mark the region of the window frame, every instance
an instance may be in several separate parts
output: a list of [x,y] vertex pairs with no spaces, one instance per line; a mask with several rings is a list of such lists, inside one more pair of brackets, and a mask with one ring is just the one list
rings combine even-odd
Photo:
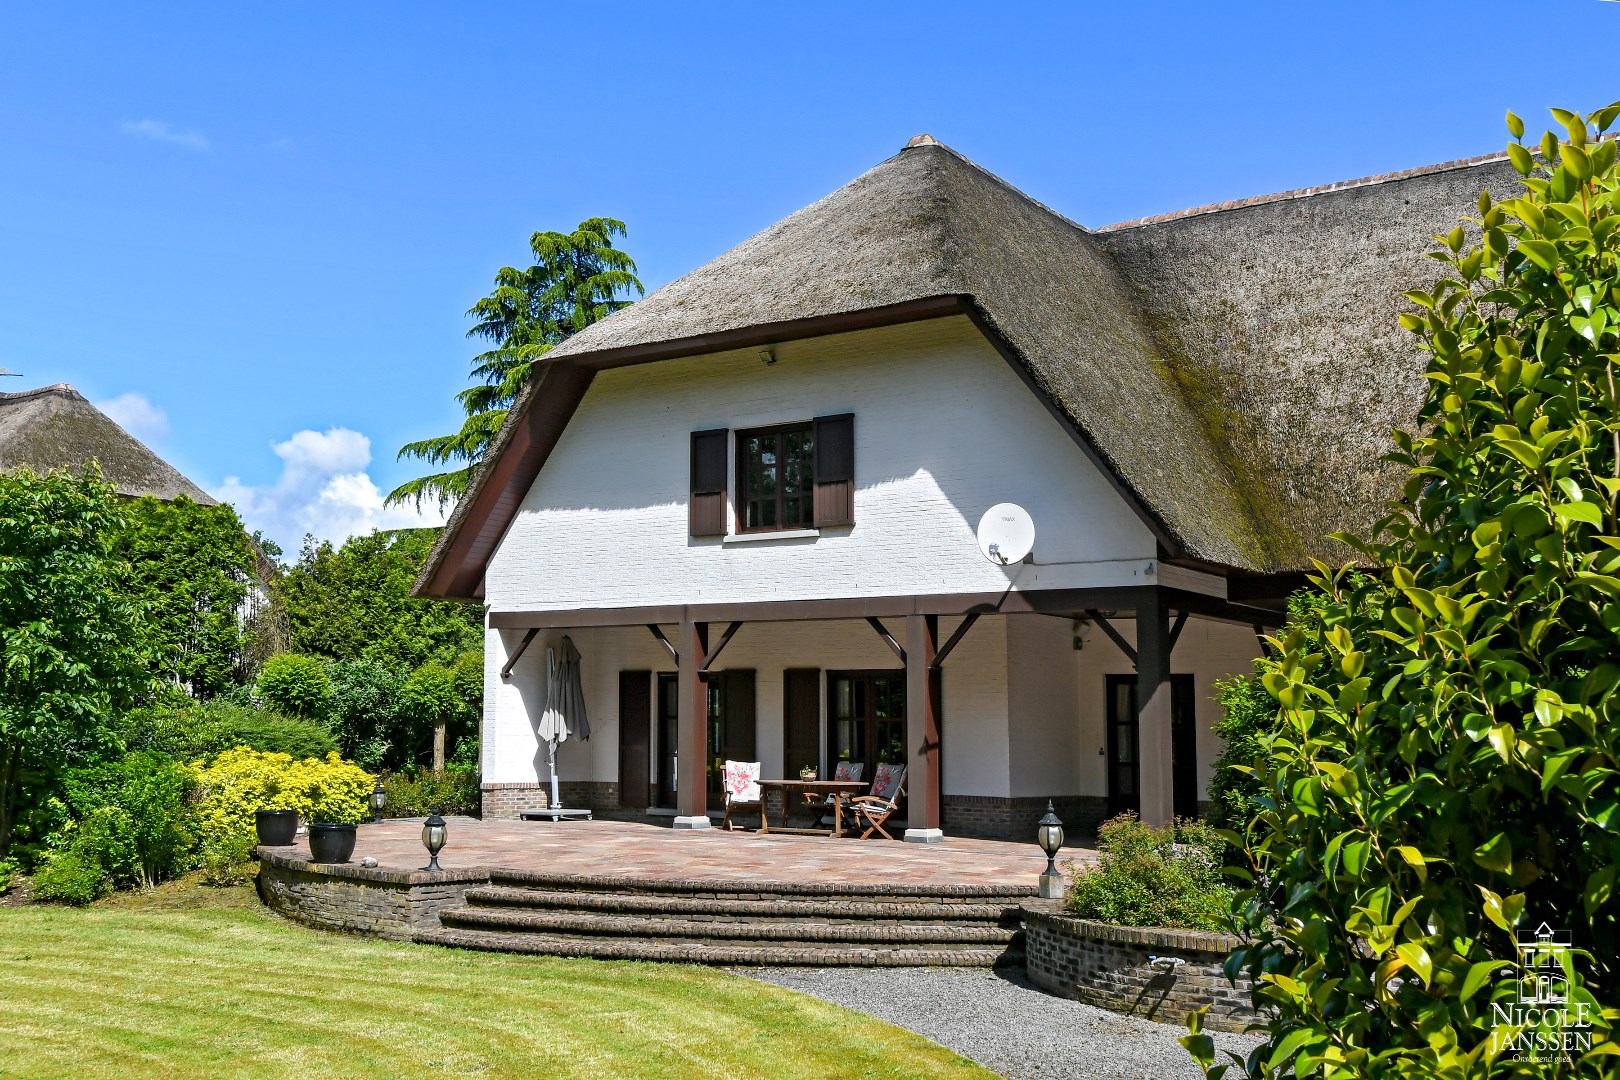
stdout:
[[[815,462],[817,449],[815,419],[810,419],[734,430],[734,506],[737,535],[754,535],[815,530]],[[778,440],[778,480],[775,496],[778,522],[773,525],[750,526],[746,523],[749,499],[747,443],[749,439],[774,435]],[[802,433],[810,436],[812,443],[810,459],[803,479],[804,485],[799,497],[806,508],[804,522],[784,523],[786,495],[784,491],[782,437],[793,433]]]

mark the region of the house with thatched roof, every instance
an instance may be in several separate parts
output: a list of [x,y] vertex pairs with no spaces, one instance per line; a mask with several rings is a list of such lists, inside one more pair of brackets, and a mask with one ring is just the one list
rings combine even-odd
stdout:
[[26,468],[41,474],[63,469],[78,476],[90,461],[97,462],[106,481],[120,494],[133,499],[149,495],[168,502],[183,494],[201,505],[215,505],[215,500],[68,385],[58,384],[18,393],[0,393],[0,472]]
[[[1518,179],[1504,159],[1492,156],[1090,229],[1059,215],[926,135],[861,177],[553,349],[536,369],[425,567],[417,593],[488,606],[483,766],[486,814],[512,814],[543,796],[537,725],[547,705],[547,655],[567,637],[578,650],[593,739],[560,750],[564,800],[625,814],[672,813],[678,825],[701,828],[720,807],[723,761],[758,761],[767,780],[846,764],[906,766],[906,839],[928,841],[950,832],[1028,836],[1048,797],[1080,827],[1127,808],[1155,821],[1199,812],[1219,749],[1214,681],[1247,668],[1312,558],[1345,559],[1330,532],[1367,529],[1399,488],[1399,469],[1381,460],[1423,399],[1423,360],[1397,324],[1401,292],[1434,281],[1423,252],[1490,188],[1505,193]],[[977,533],[992,506],[1020,506],[1035,530],[1027,559],[987,559]]]

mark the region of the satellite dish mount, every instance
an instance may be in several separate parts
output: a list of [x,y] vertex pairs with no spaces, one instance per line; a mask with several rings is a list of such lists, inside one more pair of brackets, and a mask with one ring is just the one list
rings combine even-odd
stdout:
[[1003,566],[1031,560],[1035,536],[1034,522],[1028,512],[1015,503],[999,503],[987,510],[981,519],[977,529],[977,539],[981,551],[989,562]]

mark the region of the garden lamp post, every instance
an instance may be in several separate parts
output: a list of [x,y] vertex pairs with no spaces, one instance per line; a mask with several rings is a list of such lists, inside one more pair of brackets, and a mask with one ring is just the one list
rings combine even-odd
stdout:
[[379,778],[369,799],[373,814],[373,824],[381,823],[381,813],[387,801],[387,797]]
[[444,846],[447,838],[447,827],[446,823],[435,807],[430,817],[423,823],[422,840],[430,855],[430,864],[422,869],[426,871],[443,872],[438,860],[438,855]]
[[1055,857],[1064,842],[1064,832],[1062,824],[1055,814],[1053,805],[1050,799],[1045,815],[1038,821],[1037,842],[1047,857],[1047,866],[1039,877],[1039,896],[1046,899],[1062,899],[1065,893],[1064,881],[1055,864]]

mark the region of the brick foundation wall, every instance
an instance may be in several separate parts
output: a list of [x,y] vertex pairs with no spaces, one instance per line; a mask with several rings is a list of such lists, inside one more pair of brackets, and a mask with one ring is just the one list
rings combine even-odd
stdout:
[[[481,785],[481,816],[487,820],[516,820],[524,809],[548,807],[550,799],[549,781],[545,783],[485,783]],[[618,782],[559,781],[559,792],[563,807],[608,811],[617,810],[620,804]]]
[[269,848],[258,848],[260,866],[256,881],[258,894],[267,907],[291,919],[321,928],[367,934],[398,940],[411,940],[416,929],[438,928],[440,910],[463,905],[466,889],[490,884],[487,869],[450,870],[437,873],[382,870],[346,865],[321,865],[319,873],[310,871],[308,862]]
[[[1219,933],[1122,927],[1058,914],[1054,906],[1024,906],[1026,968],[1030,980],[1047,992],[1120,1013],[1181,1025],[1191,1011],[1209,1004],[1204,1026],[1213,1030],[1240,1031],[1260,1018],[1250,1007],[1250,980],[1244,975],[1234,987],[1221,968],[1238,939]],[[1152,957],[1181,959],[1182,963],[1173,966],[1148,960]]]
[[[948,835],[1034,841],[1038,822],[1045,813],[1048,799],[1043,797],[1006,797],[950,795],[942,795],[942,829]],[[1094,835],[1098,825],[1107,817],[1107,799],[1091,796],[1064,796],[1051,799],[1056,814],[1063,821],[1066,835],[1072,838]]]

